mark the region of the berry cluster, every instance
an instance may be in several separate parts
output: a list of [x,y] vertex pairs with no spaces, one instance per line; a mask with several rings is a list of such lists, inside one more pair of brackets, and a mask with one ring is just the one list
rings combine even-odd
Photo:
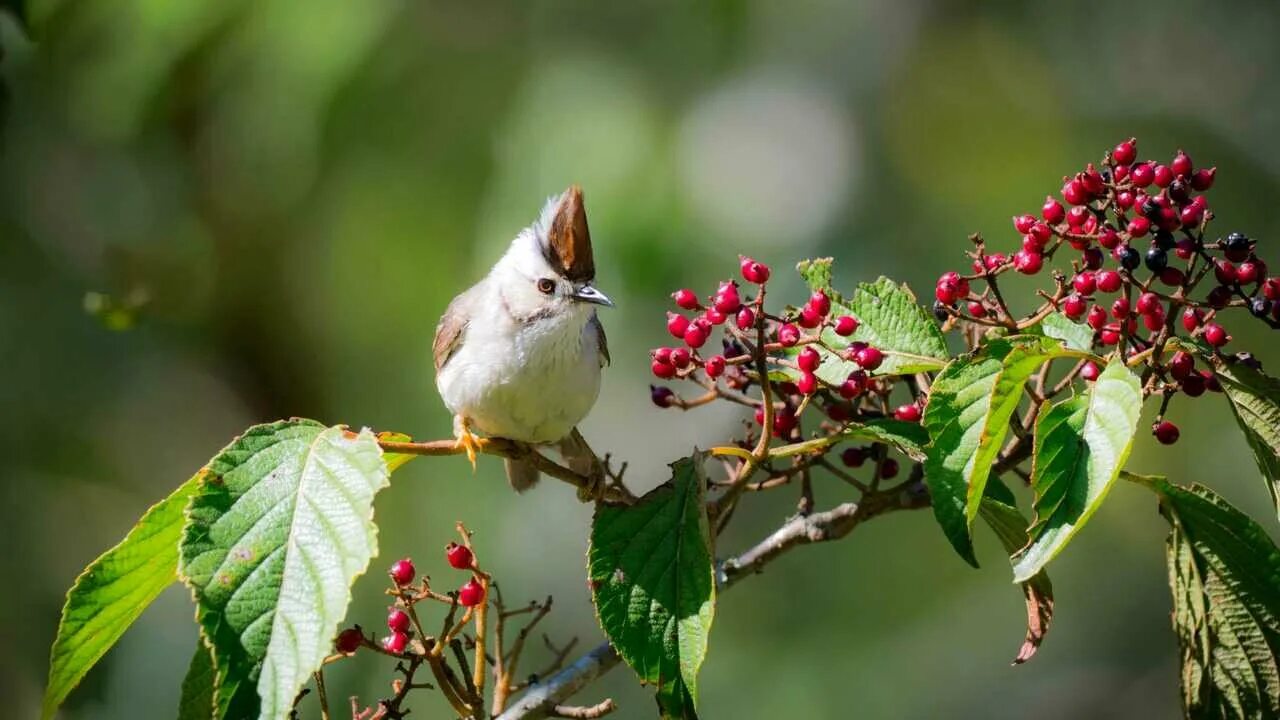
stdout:
[[[1117,349],[1128,361],[1146,364],[1144,391],[1169,396],[1177,392],[1192,397],[1220,388],[1210,368],[1196,369],[1193,356],[1181,350],[1166,358],[1166,349],[1180,337],[1202,341],[1217,352],[1232,340],[1218,314],[1239,307],[1273,327],[1280,327],[1280,278],[1267,277],[1267,264],[1256,255],[1256,242],[1238,231],[1216,238],[1206,232],[1213,217],[1205,193],[1215,185],[1216,168],[1195,168],[1190,157],[1180,149],[1167,164],[1139,158],[1136,139],[1119,143],[1096,167],[1093,163],[1063,181],[1059,199],[1048,195],[1038,213],[1014,216],[1012,224],[1023,240],[1014,254],[988,253],[982,238],[974,236],[972,274],[945,272],[935,286],[935,313],[941,320],[1025,330],[1056,309],[1072,320],[1085,322],[1094,332],[1094,347],[1099,353]],[[1013,316],[999,291],[998,276],[1009,271],[1034,276],[1055,260],[1053,291],[1039,291],[1044,302],[1037,311],[1021,319]],[[1152,433],[1165,445],[1177,441],[1178,429],[1163,418],[1163,407]],[[1077,370],[1085,380],[1096,379],[1098,368],[1090,362]]]

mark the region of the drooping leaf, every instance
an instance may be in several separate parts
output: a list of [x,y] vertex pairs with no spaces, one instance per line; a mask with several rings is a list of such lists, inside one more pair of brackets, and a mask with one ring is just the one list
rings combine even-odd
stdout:
[[863,423],[851,423],[837,435],[830,438],[820,438],[791,444],[778,448],[776,457],[799,455],[829,447],[833,442],[859,440],[876,443],[883,443],[895,449],[914,460],[920,461],[924,460],[924,446],[928,441],[928,436],[925,430],[918,424],[887,418],[879,418]]
[[67,595],[56,637],[51,650],[49,675],[42,706],[42,717],[50,718],[83,677],[114,644],[153,600],[176,579],[179,541],[184,521],[183,511],[199,484],[198,474],[179,487],[168,497],[150,508],[122,541],[92,562],[77,579]]
[[[406,453],[384,452],[382,456],[387,467],[388,473],[392,473],[404,465],[419,456]],[[403,433],[387,431],[377,433],[377,440],[380,442],[412,442],[411,436]]]
[[[1007,553],[1012,555],[1028,543],[1028,522],[1012,501],[1012,495],[998,478],[993,478],[982,500],[980,512],[981,516],[998,537]],[[1027,661],[1035,654],[1047,633],[1053,612],[1053,595],[1052,584],[1046,572],[1042,570],[1026,581],[1019,583],[1025,599],[1027,618],[1027,629],[1024,641],[1012,663],[1016,665]]]
[[[944,335],[940,328],[905,285],[899,285],[882,276],[875,283],[861,283],[851,296],[844,296],[831,286],[831,258],[821,258],[800,263],[797,268],[812,290],[824,290],[832,300],[833,315],[850,314],[859,320],[859,329],[849,338],[840,337],[828,328],[822,336],[832,347],[844,347],[851,341],[862,341],[877,347],[886,355],[883,364],[876,370],[875,374],[902,374],[938,370],[944,366],[949,356]],[[858,365],[819,348],[823,361],[816,373],[824,381],[837,384],[843,381]]]
[[988,476],[1008,433],[1009,421],[1022,398],[1025,383],[1046,361],[1072,354],[1056,340],[1041,337],[1016,336],[990,341],[975,353],[952,361],[933,381],[923,421],[930,438],[926,451],[925,479],[930,489],[935,515],[945,534],[962,557],[975,565],[969,529],[978,512]]
[[216,708],[214,695],[216,675],[211,651],[200,637],[186,675],[182,683],[178,714],[178,720],[214,720]]
[[594,517],[589,554],[589,579],[600,624],[623,660],[636,671],[642,682],[655,685],[664,715],[676,718],[696,718],[697,673],[705,657],[714,611],[714,586],[712,542],[704,502],[706,480],[702,467],[704,455],[697,453],[672,464],[672,479],[630,506],[599,506]]
[[1244,434],[1266,483],[1278,516],[1280,516],[1280,381],[1242,363],[1238,362],[1217,368],[1216,373],[1240,427]]
[[1014,574],[1017,581],[1025,581],[1041,570],[1071,539],[1099,507],[1122,469],[1132,446],[1143,399],[1138,379],[1120,360],[1112,360],[1087,392],[1053,406],[1042,409],[1035,428],[1032,480],[1035,496],[1035,520],[1030,530],[1032,542],[1014,557]]
[[1061,340],[1067,348],[1082,351],[1089,351],[1092,345],[1094,332],[1088,325],[1076,322],[1059,312],[1054,312],[1045,317],[1037,326],[1037,330],[1045,336]]
[[211,461],[206,475],[191,503],[180,549],[181,573],[197,600],[197,617],[213,652],[217,681],[217,700],[220,717],[285,718],[298,691],[330,651],[332,639],[350,601],[350,586],[376,553],[376,529],[371,519],[374,494],[387,484],[388,472],[375,438],[367,429],[358,433],[305,420],[290,420],[252,427]]
[[1159,494],[1161,512],[1172,525],[1166,546],[1173,603],[1173,625],[1179,641],[1182,658],[1181,684],[1184,709],[1187,718],[1280,718],[1280,590],[1280,551],[1259,525],[1210,490],[1199,485],[1186,488],[1173,485],[1158,477],[1143,480]]

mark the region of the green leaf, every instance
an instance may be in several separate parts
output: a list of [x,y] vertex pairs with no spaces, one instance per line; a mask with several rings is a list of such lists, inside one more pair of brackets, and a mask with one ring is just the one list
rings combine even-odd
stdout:
[[211,651],[204,643],[204,639],[200,638],[185,677],[182,683],[178,715],[178,720],[212,720],[215,716],[215,683],[216,675]]
[[192,500],[180,549],[182,575],[197,600],[197,618],[212,649],[217,676],[217,701],[222,717],[284,718],[297,692],[331,650],[332,639],[350,601],[350,586],[376,553],[376,529],[371,519],[374,494],[388,483],[388,472],[374,435],[366,429],[357,434],[340,427],[327,428],[310,420],[293,420],[252,427],[210,462],[207,475]]
[[1173,601],[1173,624],[1181,648],[1183,705],[1187,718],[1280,718],[1280,664],[1276,656],[1280,646],[1280,551],[1259,525],[1210,490],[1201,486],[1179,487],[1158,478],[1149,478],[1147,484],[1159,494],[1161,512],[1172,525],[1166,548]]
[[1036,329],[1045,336],[1061,340],[1067,348],[1086,352],[1090,350],[1093,342],[1094,332],[1088,325],[1073,321],[1060,312],[1054,312],[1044,318],[1038,325]]
[[1113,360],[1103,371],[1087,392],[1054,406],[1042,409],[1035,428],[1032,482],[1035,493],[1035,520],[1030,531],[1033,541],[1014,557],[1015,580],[1024,581],[1039,572],[1073,537],[1099,507],[1122,469],[1131,449],[1143,398],[1138,379],[1120,360]]
[[[989,492],[982,498],[980,515],[998,537],[1007,553],[1012,555],[1028,543],[1028,521],[1011,501],[1012,497],[1007,488],[996,477],[988,486],[989,491],[998,488],[1004,492]],[[1024,641],[1012,663],[1016,665],[1027,661],[1036,653],[1048,629],[1053,613],[1053,594],[1052,585],[1046,571],[1042,570],[1026,581],[1019,583],[1024,596],[1027,615],[1027,629]]]
[[705,455],[697,452],[672,464],[672,479],[630,506],[599,505],[594,519],[588,556],[590,585],[600,624],[621,657],[636,671],[642,682],[655,685],[665,717],[696,718],[697,673],[705,657],[714,611],[714,577],[712,542],[704,504],[706,479],[702,467]]
[[1048,360],[1077,353],[1066,350],[1057,340],[1030,336],[1016,336],[990,341],[974,354],[953,361],[933,380],[923,422],[931,441],[926,450],[925,479],[930,489],[935,516],[953,546],[962,557],[976,566],[969,529],[978,512],[988,476],[1008,433],[1009,421],[1022,398],[1026,381]]
[[802,442],[794,443],[777,448],[769,453],[773,457],[786,457],[824,450],[839,442],[857,440],[887,444],[913,460],[924,461],[924,446],[928,440],[927,434],[920,424],[885,418],[871,420],[864,424],[849,424],[838,434],[828,437],[821,437]]
[[1254,454],[1255,459],[1265,480],[1278,516],[1280,516],[1280,381],[1242,363],[1237,362],[1216,369],[1216,374],[1230,403],[1232,411]]
[[76,580],[68,593],[51,653],[49,675],[42,706],[42,718],[50,718],[83,677],[115,643],[144,610],[176,577],[179,541],[184,520],[183,511],[201,480],[198,474],[179,487],[168,497],[150,508],[121,542],[93,561]]
[[[827,328],[822,337],[832,347],[845,347],[851,340],[865,342],[879,348],[886,358],[875,374],[907,374],[942,369],[950,355],[940,328],[905,285],[899,285],[882,276],[874,283],[862,283],[848,300],[831,286],[830,258],[802,262],[797,268],[813,290],[825,290],[832,300],[834,315],[850,314],[858,319],[859,327],[851,338],[840,337]],[[823,361],[816,374],[827,383],[841,383],[858,365],[819,348]]]

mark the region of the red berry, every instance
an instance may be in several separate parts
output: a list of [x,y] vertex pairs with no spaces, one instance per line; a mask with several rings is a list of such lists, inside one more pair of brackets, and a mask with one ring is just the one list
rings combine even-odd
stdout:
[[852,335],[856,330],[859,324],[857,320],[851,316],[845,315],[837,318],[834,325],[834,330],[837,335],[846,337]]
[[691,322],[688,318],[680,314],[669,312],[667,314],[667,328],[669,333],[674,337],[678,339],[682,339]]
[[1237,282],[1241,285],[1249,285],[1258,281],[1262,274],[1260,266],[1258,262],[1250,261],[1246,261],[1237,266]]
[[1003,265],[1007,262],[1007,258],[1005,254],[1001,253],[994,253],[983,257],[983,266],[986,271],[992,271]]
[[744,256],[740,258],[740,270],[744,279],[755,284],[763,284],[768,281],[770,274],[770,268],[764,264]]
[[1137,141],[1133,137],[1115,146],[1112,154],[1113,160],[1118,165],[1131,165],[1136,158]]
[[446,559],[450,566],[456,569],[471,569],[474,563],[474,557],[472,551],[464,545],[454,543],[450,543],[446,548]]
[[1052,237],[1052,231],[1049,226],[1043,223],[1036,223],[1029,234],[1034,237],[1036,242],[1042,247],[1048,243]]
[[1065,210],[1061,204],[1050,196],[1047,196],[1042,208],[1042,216],[1045,221],[1052,225],[1062,222],[1065,216]]
[[690,324],[683,336],[685,343],[691,348],[699,348],[704,345],[707,339],[707,333],[699,324]]
[[1101,343],[1108,346],[1118,344],[1120,337],[1120,331],[1119,326],[1115,324],[1111,324],[1103,327],[1099,333],[1099,338]]
[[1110,293],[1118,291],[1122,284],[1122,278],[1117,272],[1110,270],[1104,270],[1097,273],[1095,277],[1096,285],[1097,289],[1106,293]]
[[1136,304],[1138,312],[1145,315],[1154,313],[1161,310],[1160,298],[1152,292],[1144,292],[1139,297]]
[[[1077,231],[1084,226],[1089,219],[1094,218],[1088,208],[1082,205],[1078,205],[1071,208],[1067,215],[1067,221],[1069,226]],[[1073,245],[1077,243],[1088,243],[1088,238],[1070,238]]]
[[699,301],[697,296],[691,289],[681,289],[672,294],[672,298],[677,306],[687,310],[696,310],[699,306]]
[[1088,296],[1093,294],[1097,288],[1095,276],[1093,272],[1086,271],[1078,274],[1073,278],[1072,284],[1075,291],[1081,295]]
[[1187,308],[1183,313],[1181,319],[1182,325],[1186,331],[1191,332],[1198,328],[1203,319],[1204,313],[1197,308]]
[[403,586],[408,585],[413,582],[416,572],[413,562],[408,558],[404,558],[393,563],[389,570],[389,574],[391,578],[396,585]]
[[937,281],[935,289],[935,296],[938,301],[948,305],[953,305],[959,299],[967,296],[969,291],[968,281],[963,279],[958,273],[952,271],[943,274]]
[[892,458],[886,458],[881,462],[879,475],[883,479],[890,479],[897,476],[899,469],[899,464],[897,460]]
[[1177,287],[1182,285],[1185,281],[1185,274],[1180,268],[1169,266],[1160,271],[1159,278],[1162,284],[1171,287]]
[[1012,217],[1015,230],[1020,234],[1025,234],[1029,233],[1032,227],[1036,222],[1034,216],[1027,214]]
[[857,370],[852,372],[839,388],[839,394],[846,399],[852,399],[857,397],[866,391],[868,384],[868,378],[865,372],[861,370]]
[[817,290],[811,296],[807,304],[814,308],[821,316],[825,316],[830,313],[831,307],[831,301],[827,294],[822,290]]
[[724,281],[720,286],[713,299],[713,307],[726,315],[735,312],[742,306],[736,284],[731,281]]
[[1234,264],[1227,260],[1219,260],[1215,262],[1214,273],[1215,277],[1220,284],[1225,285],[1231,285],[1238,281],[1238,273]]
[[1222,387],[1216,375],[1210,370],[1206,369],[1201,371],[1201,376],[1205,379],[1206,387],[1209,390],[1213,392],[1222,392]]
[[651,400],[656,407],[663,408],[667,408],[671,406],[674,399],[674,393],[669,387],[650,385],[651,395]]
[[1073,205],[1082,205],[1090,200],[1088,194],[1083,184],[1076,177],[1067,181],[1061,189],[1061,194],[1068,204]]
[[715,379],[722,375],[726,367],[726,361],[723,355],[716,355],[707,359],[704,365],[704,370],[709,378]]
[[801,310],[800,315],[796,322],[802,327],[810,329],[818,327],[822,321],[822,317],[817,308],[810,304],[806,304]]
[[1222,347],[1230,341],[1231,337],[1222,326],[1213,322],[1209,322],[1204,329],[1204,340],[1217,349]]
[[1117,298],[1112,305],[1111,314],[1117,319],[1123,319],[1129,316],[1131,309],[1128,301],[1123,298]]
[[898,406],[894,412],[894,417],[898,420],[906,422],[919,422],[922,414],[920,406],[914,402]]
[[399,608],[393,608],[388,611],[387,624],[388,628],[394,632],[404,633],[408,631],[411,623],[409,615]]
[[349,654],[354,652],[360,648],[363,643],[363,636],[360,630],[354,627],[345,629],[340,632],[335,640],[334,645],[336,652],[340,653]]
[[1106,311],[1097,305],[1093,305],[1089,310],[1087,316],[1086,321],[1089,326],[1095,330],[1099,330],[1106,324],[1107,316]]
[[756,317],[754,310],[748,307],[743,307],[737,313],[735,319],[737,327],[741,330],[746,330],[754,326]]
[[1116,193],[1116,203],[1119,208],[1123,210],[1127,210],[1133,207],[1136,203],[1136,195],[1132,192],[1127,190]]
[[1175,254],[1181,259],[1186,260],[1190,259],[1195,252],[1196,242],[1190,238],[1184,237],[1176,241],[1175,250]]
[[1085,299],[1077,294],[1073,294],[1066,297],[1063,301],[1062,306],[1062,310],[1065,315],[1072,319],[1078,319],[1085,314],[1087,307],[1087,303]]
[[1085,380],[1091,382],[1095,381],[1101,372],[1099,367],[1096,363],[1089,361],[1080,369],[1080,376]]
[[676,369],[674,365],[669,362],[664,362],[654,359],[651,364],[651,371],[655,377],[663,379],[670,379],[676,375]]
[[1129,176],[1131,181],[1135,187],[1144,188],[1150,185],[1154,181],[1155,171],[1153,165],[1149,162],[1132,165]]
[[869,454],[866,448],[851,447],[845,449],[841,455],[841,461],[845,466],[853,468],[861,467],[867,459]]
[[473,577],[458,589],[458,600],[461,605],[465,607],[473,607],[482,603],[485,598],[485,588]]
[[800,329],[795,325],[790,323],[786,323],[779,327],[777,334],[779,343],[785,347],[789,347],[793,346],[799,341],[800,335]]
[[881,365],[883,360],[883,353],[878,349],[871,346],[867,346],[856,351],[855,362],[864,369],[869,371],[873,371]]
[[1141,237],[1146,235],[1150,229],[1150,221],[1145,217],[1138,216],[1128,222],[1127,231],[1132,237]]
[[687,367],[692,360],[691,352],[684,348],[674,348],[670,355],[670,363],[678,369],[683,369]]
[[811,395],[818,389],[819,385],[817,378],[812,372],[805,371],[801,375],[796,384],[801,394],[807,395]]
[[1180,384],[1181,390],[1189,397],[1199,397],[1205,392],[1207,384],[1204,375],[1198,372],[1194,372],[1181,379]]
[[1092,196],[1101,196],[1105,190],[1105,186],[1104,181],[1101,175],[1092,163],[1087,166],[1085,171],[1077,176],[1086,191]]
[[846,422],[851,418],[852,410],[848,405],[840,403],[829,403],[826,408],[826,412],[829,418],[834,421],[840,423]]
[[1169,362],[1169,370],[1171,375],[1177,380],[1181,380],[1189,376],[1194,368],[1194,358],[1189,353],[1182,351],[1176,351]]
[[1230,302],[1232,293],[1229,287],[1220,285],[1212,289],[1208,294],[1205,301],[1214,309],[1222,309]]
[[1174,174],[1170,168],[1164,165],[1157,165],[1154,170],[1153,179],[1154,183],[1159,187],[1166,188],[1173,182]]
[[811,372],[815,371],[821,362],[821,358],[818,351],[813,346],[803,348],[797,357],[797,363],[801,370]]
[[1040,271],[1043,265],[1043,256],[1036,252],[1032,252],[1024,249],[1017,252],[1014,257],[1014,261],[1015,269],[1022,274],[1031,275],[1035,274]]
[[709,323],[713,325],[719,325],[725,322],[726,318],[725,314],[713,307],[706,310],[702,317]]
[[1200,223],[1203,217],[1203,210],[1200,206],[1192,204],[1182,209],[1179,215],[1180,224],[1184,227],[1189,228],[1197,227]]
[[1265,280],[1262,285],[1261,290],[1264,297],[1269,300],[1275,301],[1280,299],[1280,277],[1273,277]]
[[1119,234],[1112,227],[1104,227],[1099,236],[1099,244],[1106,249],[1113,249],[1119,245],[1121,241]]
[[408,645],[409,639],[408,635],[404,632],[395,632],[383,638],[381,642],[382,647],[388,652],[395,655],[403,654]]
[[1170,168],[1174,175],[1184,178],[1191,176],[1193,169],[1192,159],[1180,148],[1170,164]]
[[1113,170],[1113,177],[1115,182],[1119,183],[1125,180],[1129,174],[1129,167],[1126,165],[1116,165]]
[[1194,190],[1201,192],[1208,190],[1212,187],[1216,174],[1216,167],[1197,170],[1192,176],[1191,181],[1191,185]]
[[785,407],[775,415],[774,430],[774,434],[779,437],[787,435],[796,427],[797,419],[792,408]]
[[967,307],[968,311],[971,316],[980,318],[987,316],[987,307],[980,301],[975,300],[967,302]]
[[1174,444],[1179,438],[1180,432],[1176,425],[1168,421],[1162,421],[1153,426],[1153,433],[1156,438],[1161,444],[1168,445]]

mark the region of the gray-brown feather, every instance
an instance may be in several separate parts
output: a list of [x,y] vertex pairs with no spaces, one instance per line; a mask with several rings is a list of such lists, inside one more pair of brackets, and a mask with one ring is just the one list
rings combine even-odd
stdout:
[[611,363],[605,331],[602,324],[597,316],[592,316],[588,323],[595,332],[599,350],[600,362],[600,367],[605,367]]
[[481,287],[483,281],[453,299],[446,309],[437,326],[432,346],[434,365],[436,372],[440,370],[461,344],[465,331],[470,319],[470,303],[477,294],[477,289]]

